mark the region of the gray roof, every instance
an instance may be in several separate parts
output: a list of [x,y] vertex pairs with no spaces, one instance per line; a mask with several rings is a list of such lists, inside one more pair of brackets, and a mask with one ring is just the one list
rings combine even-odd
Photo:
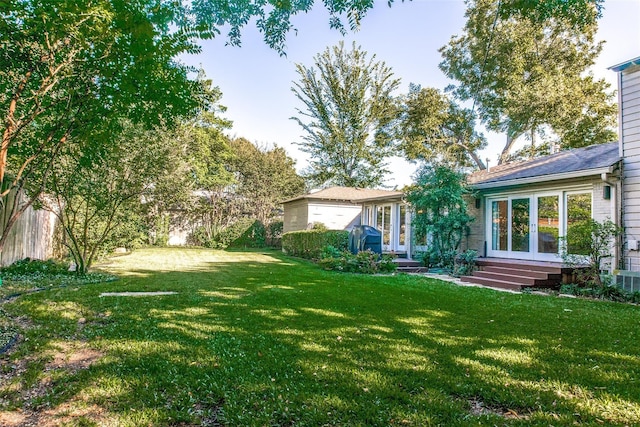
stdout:
[[568,150],[528,161],[511,163],[497,166],[492,168],[474,173],[468,176],[467,181],[471,186],[479,189],[524,184],[595,175],[605,172],[611,172],[621,159],[619,155],[619,147],[617,142],[599,144],[577,149]]
[[283,203],[291,202],[304,199],[311,200],[341,201],[354,203],[355,204],[371,200],[385,199],[390,198],[401,198],[404,194],[399,191],[394,191],[374,189],[368,189],[348,187],[332,187],[318,191],[306,194],[284,201]]

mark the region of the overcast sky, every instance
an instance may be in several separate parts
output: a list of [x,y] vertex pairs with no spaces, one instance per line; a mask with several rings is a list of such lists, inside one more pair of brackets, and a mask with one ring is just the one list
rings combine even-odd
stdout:
[[[465,22],[463,0],[418,0],[402,2],[397,0],[390,9],[385,1],[376,0],[375,6],[363,20],[361,30],[343,37],[337,31],[329,29],[327,14],[320,1],[311,13],[294,17],[293,24],[299,30],[287,37],[287,57],[282,57],[266,46],[255,27],[249,26],[243,30],[241,47],[226,46],[224,34],[213,40],[203,42],[203,52],[196,56],[187,56],[182,59],[190,65],[201,66],[223,93],[222,104],[228,108],[225,116],[234,122],[230,136],[244,137],[259,144],[282,146],[296,160],[298,171],[306,167],[306,157],[294,143],[301,141],[302,129],[290,117],[295,115],[299,102],[291,91],[292,82],[298,79],[295,69],[296,62],[311,67],[315,55],[343,40],[349,47],[353,40],[370,54],[375,54],[377,60],[385,62],[402,82],[399,93],[406,93],[410,83],[443,89],[450,83],[437,66],[443,60],[437,50],[447,43],[452,35],[461,33]],[[640,56],[640,0],[606,0],[597,39],[607,41],[593,71],[596,76],[606,78],[615,89],[616,75],[606,67]],[[391,162],[391,172],[385,185],[401,187],[410,183],[415,166],[398,159]],[[490,145],[480,154],[495,165],[505,137],[486,133]]]

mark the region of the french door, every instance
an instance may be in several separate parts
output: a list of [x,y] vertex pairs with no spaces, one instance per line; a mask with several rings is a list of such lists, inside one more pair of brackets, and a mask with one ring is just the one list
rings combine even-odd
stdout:
[[382,250],[386,252],[401,252],[406,251],[407,231],[407,209],[405,204],[390,204],[377,206],[376,211],[376,226],[382,235]]
[[386,205],[378,206],[377,209],[376,228],[381,232],[382,236],[382,250],[389,253],[392,249],[391,244],[392,222],[392,205]]
[[561,209],[562,193],[541,193],[530,195],[515,195],[488,199],[487,208],[487,229],[488,239],[487,256],[500,257],[537,260],[560,261],[559,240],[562,214]]

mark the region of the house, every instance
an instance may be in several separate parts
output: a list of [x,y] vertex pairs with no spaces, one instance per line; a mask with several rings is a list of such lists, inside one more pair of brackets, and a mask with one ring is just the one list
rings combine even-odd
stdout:
[[640,255],[638,244],[640,237],[640,57],[633,59],[609,68],[618,73],[619,139],[619,150],[622,161],[623,176],[622,181],[622,190],[620,207],[622,224],[625,230],[622,250],[623,268],[629,271],[640,272]]
[[[591,218],[599,222],[610,220],[624,229],[624,234],[616,249],[610,268],[631,276],[632,290],[640,290],[640,129],[640,57],[610,68],[618,73],[619,119],[619,141],[565,151],[527,161],[501,165],[469,175],[468,182],[475,191],[475,199],[469,205],[470,214],[476,218],[465,241],[465,248],[479,251],[481,270],[476,277],[466,279],[482,284],[513,289],[557,283],[568,271],[562,264],[561,243],[581,222]],[[347,229],[358,224],[372,225],[383,233],[383,251],[406,253],[408,257],[425,247],[417,247],[411,236],[411,213],[400,192],[335,188],[289,200],[285,208],[285,231],[304,229],[309,222],[321,221],[331,228]],[[568,252],[580,255],[580,248],[572,248],[571,239],[566,239]]]
[[525,162],[502,165],[473,174],[468,179],[469,184],[477,191],[478,197],[471,209],[477,220],[467,241],[467,246],[476,250],[485,257],[524,260],[560,262],[559,237],[568,235],[573,225],[584,219],[591,218],[601,222],[607,219],[624,228],[625,232],[612,262],[612,269],[640,272],[640,254],[638,250],[640,235],[640,57],[609,68],[618,73],[619,119],[619,141],[566,151]]
[[618,208],[621,188],[620,181],[622,166],[617,142],[564,151],[528,161],[502,165],[472,174],[468,177],[468,183],[475,190],[477,198],[470,208],[472,215],[476,218],[466,245],[485,257],[541,261],[562,262],[559,237],[569,235],[572,227],[586,219],[592,218],[601,222],[609,219],[620,225],[620,214]]
[[640,290],[640,254],[637,249],[640,236],[640,57],[610,68],[618,73],[619,91],[619,141],[566,151],[525,162],[502,165],[470,175],[467,182],[477,191],[477,197],[471,209],[477,219],[467,240],[467,247],[476,250],[484,257],[480,263],[482,270],[466,280],[487,285],[513,289],[557,282],[566,272],[561,263],[560,246],[563,236],[567,244],[567,252],[580,255],[579,248],[571,248],[570,231],[583,220],[592,218],[599,222],[610,220],[624,229],[624,235],[617,246],[609,269],[629,272],[630,286],[624,285],[627,290]]
[[343,187],[331,187],[326,189],[300,196],[283,202],[284,216],[283,232],[288,232],[309,229],[314,223],[323,223],[328,229],[349,230],[358,225],[369,225],[378,229],[382,234],[382,251],[404,254],[410,254],[410,213],[408,207],[403,198],[403,192],[397,191]]

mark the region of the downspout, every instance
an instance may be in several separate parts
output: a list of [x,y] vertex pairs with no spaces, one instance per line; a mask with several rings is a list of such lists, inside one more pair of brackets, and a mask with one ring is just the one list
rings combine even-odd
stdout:
[[[612,187],[611,188],[610,214],[614,223],[617,227],[621,227],[621,220],[618,207],[619,191],[620,179],[614,181],[610,180],[608,173],[604,172],[601,175],[602,182]],[[611,266],[617,266],[615,267],[624,269],[624,266],[622,262],[622,236],[618,236],[616,239],[616,244],[614,254],[614,259]]]
[[620,176],[619,180],[620,186],[620,208],[619,217],[615,218],[620,222],[615,224],[623,227],[623,232],[622,236],[618,237],[617,242],[616,254],[620,256],[617,266],[623,270],[627,268],[631,269],[631,266],[625,265],[625,251],[624,247],[626,240],[627,242],[626,230],[624,230],[625,219],[624,180],[625,173],[624,169],[625,163],[625,150],[623,134],[623,98],[622,94],[623,82],[623,74],[621,70],[617,74],[618,91],[617,95],[618,101],[618,128],[619,148],[620,166]]

